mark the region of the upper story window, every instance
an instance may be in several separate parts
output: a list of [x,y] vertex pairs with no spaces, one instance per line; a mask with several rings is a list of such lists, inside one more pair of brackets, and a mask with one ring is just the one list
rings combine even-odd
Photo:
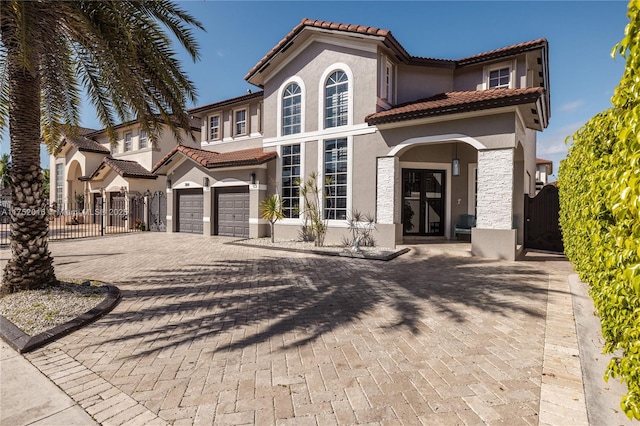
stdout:
[[139,148],[142,149],[147,148],[148,140],[147,134],[146,130],[140,130],[139,141]]
[[381,93],[381,98],[392,104],[394,103],[394,86],[395,72],[394,65],[389,60],[385,60],[384,65],[382,78]]
[[506,88],[510,87],[510,70],[509,66],[504,68],[497,69],[489,71],[489,77],[488,86],[490,89],[499,88]]
[[132,134],[131,132],[127,132],[124,136],[124,152],[128,152],[132,150]]
[[63,177],[64,169],[64,164],[60,163],[56,163],[56,202],[58,205],[57,209],[63,209],[63,193],[64,175]]
[[283,92],[282,107],[282,135],[287,135],[296,134],[301,132],[301,119],[302,97],[301,87],[295,83],[290,83]]
[[332,73],[327,80],[325,86],[325,128],[337,127],[348,124],[348,79],[347,74],[343,71],[339,70]]
[[216,140],[221,139],[220,115],[209,116],[209,140]]
[[236,110],[234,114],[235,136],[244,135],[247,133],[247,112],[246,108],[241,110]]

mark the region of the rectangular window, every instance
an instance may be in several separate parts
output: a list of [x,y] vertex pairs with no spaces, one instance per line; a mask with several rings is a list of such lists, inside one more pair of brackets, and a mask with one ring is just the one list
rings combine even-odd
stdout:
[[490,71],[489,76],[489,88],[508,88],[510,84],[510,69],[507,67],[499,69]]
[[385,71],[385,98],[389,103],[393,103],[393,66],[390,62],[386,62]]
[[209,117],[209,140],[216,140],[221,139],[220,124],[220,118],[219,114],[214,116]]
[[347,174],[348,162],[347,139],[345,138],[331,140],[325,141],[324,158],[324,172],[326,189],[326,199],[324,213],[325,219],[347,220]]
[[246,115],[247,111],[245,109],[241,110],[235,111],[235,134],[236,136],[241,135],[245,135],[246,133],[246,126],[247,124],[246,119]]
[[124,137],[124,152],[128,152],[132,150],[132,134],[131,132],[127,132]]
[[300,143],[296,145],[282,146],[282,207],[285,218],[298,218],[300,207],[300,182],[301,173],[300,164],[301,160],[300,155]]
[[64,174],[64,165],[60,163],[56,163],[56,197],[57,209],[60,210],[64,209],[63,202],[63,192]]
[[147,136],[147,132],[144,130],[140,130],[139,141],[139,148],[142,149],[147,148],[147,143],[148,139]]

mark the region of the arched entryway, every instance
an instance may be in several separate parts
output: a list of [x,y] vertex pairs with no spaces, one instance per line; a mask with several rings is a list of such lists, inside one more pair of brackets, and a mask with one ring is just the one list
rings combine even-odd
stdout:
[[450,239],[458,217],[475,209],[475,173],[479,149],[485,149],[484,145],[475,139],[461,134],[429,136],[408,139],[392,148],[387,156],[378,159],[377,221],[382,232],[394,232],[395,242],[402,242],[405,237],[418,236],[438,236]]

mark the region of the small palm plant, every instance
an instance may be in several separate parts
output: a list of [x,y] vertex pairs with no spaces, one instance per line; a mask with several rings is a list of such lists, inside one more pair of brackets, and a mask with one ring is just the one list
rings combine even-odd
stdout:
[[284,215],[282,211],[282,206],[279,198],[277,194],[274,194],[261,202],[260,207],[262,214],[262,219],[269,221],[270,227],[271,242],[274,243],[275,241],[274,226],[277,221],[284,218]]

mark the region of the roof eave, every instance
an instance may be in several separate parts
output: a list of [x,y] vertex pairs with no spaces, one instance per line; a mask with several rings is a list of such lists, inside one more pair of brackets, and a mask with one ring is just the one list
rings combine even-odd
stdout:
[[454,105],[443,107],[429,109],[421,111],[414,111],[379,117],[365,118],[368,125],[378,125],[411,120],[429,117],[476,111],[512,106],[534,103],[540,98],[541,94],[537,92],[536,93],[515,98],[500,99],[498,100],[494,99],[470,103],[462,105]]

